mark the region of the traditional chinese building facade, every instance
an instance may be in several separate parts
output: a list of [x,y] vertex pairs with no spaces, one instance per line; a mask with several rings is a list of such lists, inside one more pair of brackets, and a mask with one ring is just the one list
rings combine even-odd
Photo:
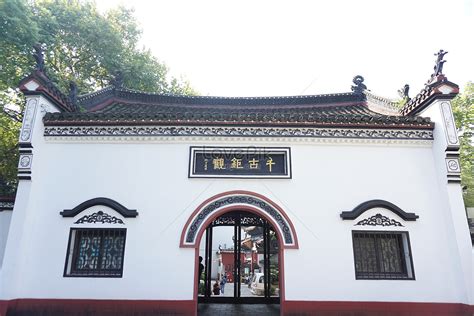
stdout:
[[[131,91],[117,84],[87,95],[65,97],[50,81],[42,66],[20,83],[27,100],[20,137],[19,186],[15,200],[0,203],[0,315],[114,314],[149,313],[196,315],[199,303],[221,302],[209,292],[214,281],[211,261],[216,257],[212,234],[220,227],[231,227],[235,263],[228,264],[233,283],[225,285],[230,296],[221,300],[233,303],[258,302],[279,304],[281,315],[349,312],[378,315],[388,310],[399,315],[470,315],[474,309],[472,248],[461,192],[458,154],[459,144],[450,104],[459,89],[442,74],[442,55],[425,89],[398,110],[393,102],[368,92],[360,76],[355,77],[351,92],[308,96],[239,98],[161,95]],[[254,297],[245,289],[258,289],[263,295]],[[253,252],[244,266],[243,251]],[[244,285],[254,275],[255,282]]]

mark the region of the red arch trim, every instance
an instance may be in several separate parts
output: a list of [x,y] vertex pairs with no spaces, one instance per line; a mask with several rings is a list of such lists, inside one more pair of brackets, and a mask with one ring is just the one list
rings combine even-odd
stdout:
[[[206,200],[197,207],[188,219],[182,231],[180,241],[180,247],[185,248],[197,248],[200,246],[197,242],[201,237],[203,232],[209,223],[209,219],[213,219],[217,218],[217,214],[223,214],[219,211],[211,215],[201,224],[194,240],[194,243],[190,244],[185,243],[185,237],[190,225],[197,214],[206,206],[213,201],[226,196],[239,195],[247,195],[255,197],[264,201],[276,209],[282,215],[289,226],[293,237],[293,245],[284,245],[283,242],[282,236],[279,236],[282,243],[281,245],[282,249],[299,249],[298,240],[294,226],[287,215],[281,207],[273,201],[262,195],[254,192],[241,190],[234,190],[221,193],[213,196]],[[234,207],[231,205],[224,208],[228,211],[236,208],[243,209],[247,209],[263,217],[273,224],[274,220],[268,216],[265,212],[260,211],[258,208],[249,206],[244,207],[235,205]],[[280,235],[279,229],[276,229],[278,232]]]
[[[258,215],[268,220],[269,220],[268,214],[262,211],[258,207],[247,205],[231,205],[222,208],[206,218],[195,237],[195,249],[194,280],[193,299],[195,306],[195,310],[197,310],[198,292],[198,284],[197,280],[198,270],[199,245],[205,230],[207,226],[211,224],[216,218],[228,212],[239,210],[247,211]],[[284,308],[286,300],[285,296],[284,259],[284,252],[283,237],[280,231],[276,229],[276,233],[278,234],[279,248],[278,254],[279,266],[280,301],[281,311]],[[184,239],[186,228],[191,222],[189,219],[188,222],[182,233],[182,242]],[[216,195],[216,196],[206,201],[212,201],[215,197],[219,198],[224,195]],[[208,203],[203,203],[197,210],[201,209]],[[294,235],[296,248],[297,246],[296,240],[296,235]],[[193,248],[194,246],[187,245],[186,247]],[[193,213],[191,219],[196,215]],[[242,190],[237,194],[242,194]],[[295,245],[290,247],[295,249]],[[269,199],[264,201],[266,201],[270,203]],[[290,248],[287,245],[286,249]],[[286,215],[283,212],[282,215]]]

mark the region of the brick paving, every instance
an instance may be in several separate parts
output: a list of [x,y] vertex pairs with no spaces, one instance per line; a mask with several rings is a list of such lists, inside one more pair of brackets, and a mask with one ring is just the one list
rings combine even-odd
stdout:
[[268,316],[278,316],[280,313],[280,304],[215,304],[199,303],[198,306],[198,316],[216,316],[221,315],[230,316],[249,315]]

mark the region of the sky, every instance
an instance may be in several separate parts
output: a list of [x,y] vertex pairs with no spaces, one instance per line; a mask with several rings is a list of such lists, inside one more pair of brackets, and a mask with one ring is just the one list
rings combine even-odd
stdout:
[[443,48],[447,53],[443,70],[448,79],[463,88],[468,81],[474,81],[474,0],[421,0],[373,1],[365,0],[287,1],[241,0],[237,1],[215,0],[196,0],[192,1],[176,0],[163,1],[139,0],[95,0],[101,11],[121,5],[134,9],[136,17],[143,31],[141,45],[150,49],[157,58],[169,67],[171,75],[185,78],[199,94],[218,96],[274,96],[349,92],[354,75],[362,75],[369,90],[378,95],[390,98],[398,98],[397,91],[405,84],[409,84],[411,98],[421,90],[433,71],[436,58],[433,54]]

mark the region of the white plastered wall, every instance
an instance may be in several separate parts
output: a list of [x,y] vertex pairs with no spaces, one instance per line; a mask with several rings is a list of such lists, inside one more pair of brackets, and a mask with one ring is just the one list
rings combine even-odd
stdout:
[[[290,142],[218,141],[125,141],[114,143],[106,141],[56,141],[43,139],[43,126],[36,124],[32,181],[21,181],[19,189],[20,200],[15,204],[0,287],[2,299],[26,298],[152,299],[157,300],[193,300],[194,273],[196,261],[194,249],[179,248],[181,231],[189,217],[199,204],[213,195],[232,190],[247,190],[262,194],[281,206],[294,224],[299,243],[299,249],[284,250],[285,295],[287,300],[345,301],[457,302],[468,303],[464,268],[465,255],[453,233],[455,224],[447,209],[450,202],[447,191],[440,185],[439,162],[433,156],[435,150],[429,145],[395,144]],[[90,214],[90,209],[73,218],[64,218],[59,213],[94,197],[108,197],[140,213],[136,218],[123,218],[125,225],[113,226],[127,228],[123,278],[71,278],[63,276],[70,227],[81,227],[72,223],[79,217]],[[363,229],[354,225],[358,220],[368,217],[375,211],[401,222],[405,227],[373,227],[374,230],[400,230],[409,232],[416,280],[355,280],[351,231]],[[291,147],[293,179],[276,180],[238,179],[188,179],[189,149],[190,145],[225,146],[274,146]],[[385,209],[368,211],[354,221],[342,220],[339,213],[351,210],[361,203],[373,199],[383,199],[420,216],[416,222],[406,222]],[[120,216],[112,210],[107,210],[112,216]]]
[[[25,243],[29,242],[28,239],[24,239],[28,234],[28,229],[33,225],[30,214],[36,212],[35,206],[37,201],[31,200],[30,196],[33,180],[20,180],[17,188],[16,197],[14,208],[10,217],[2,268],[0,271],[0,299],[8,298],[10,290],[15,293],[18,292],[18,288],[21,284],[22,270],[18,267],[24,263],[30,263],[27,255],[25,255]],[[28,96],[26,99],[26,110],[29,111],[28,115],[24,115],[24,119],[20,133],[20,140],[31,145],[32,157],[31,169],[35,167],[35,153],[41,154],[41,146],[43,142],[43,128],[42,118],[46,112],[57,112],[59,111],[49,100],[42,96]],[[42,169],[39,165],[36,169]],[[37,180],[37,184],[41,184]]]
[[[422,116],[428,116],[435,123],[433,151],[437,173],[437,180],[441,197],[441,201],[444,211],[442,215],[444,219],[446,228],[448,232],[448,237],[453,246],[450,250],[452,258],[457,258],[458,269],[462,271],[459,281],[459,286],[465,288],[465,301],[469,304],[474,304],[473,291],[472,287],[474,283],[473,278],[473,253],[469,229],[466,216],[466,212],[462,196],[462,190],[459,183],[448,183],[447,178],[447,171],[445,158],[449,143],[455,143],[459,144],[457,137],[452,135],[453,131],[454,121],[447,115],[452,113],[450,101],[446,100],[437,100],[421,113]],[[442,107],[443,105],[445,110],[444,117]]]
[[3,259],[6,245],[7,239],[10,223],[12,212],[10,211],[1,211],[0,214],[0,272],[3,264]]

